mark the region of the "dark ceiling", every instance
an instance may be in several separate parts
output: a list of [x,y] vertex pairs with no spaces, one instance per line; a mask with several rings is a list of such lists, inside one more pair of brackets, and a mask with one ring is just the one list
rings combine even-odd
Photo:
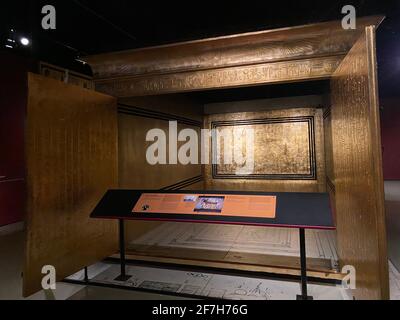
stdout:
[[[137,1],[119,0],[105,1],[83,0],[24,0],[2,0],[1,5],[2,41],[6,38],[11,27],[19,33],[29,36],[32,40],[32,45],[25,51],[21,49],[19,53],[82,72],[91,73],[76,60],[77,56],[148,46],[194,39],[266,29],[297,25],[338,19],[342,19],[341,8],[347,4],[353,4],[356,8],[358,16],[377,14],[384,14],[387,18],[378,30],[378,53],[381,88],[381,94],[388,95],[399,94],[397,79],[400,72],[400,20],[399,15],[400,1],[371,0],[357,1],[288,1],[284,0],[266,1],[212,1]],[[41,25],[41,7],[47,4],[54,5],[57,13],[56,30],[42,30]]]

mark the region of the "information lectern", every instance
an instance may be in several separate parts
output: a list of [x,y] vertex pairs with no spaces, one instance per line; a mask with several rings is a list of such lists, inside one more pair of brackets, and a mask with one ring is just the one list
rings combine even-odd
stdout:
[[307,293],[307,278],[305,229],[335,229],[330,203],[329,193],[275,193],[224,191],[166,191],[144,190],[109,190],[104,196],[91,214],[91,218],[114,219],[119,219],[119,237],[121,273],[116,280],[125,281],[130,277],[125,271],[125,249],[124,220],[148,220],[226,224],[252,225],[266,227],[277,227],[298,228],[300,240],[301,280],[301,294],[296,297],[300,300],[313,299]]

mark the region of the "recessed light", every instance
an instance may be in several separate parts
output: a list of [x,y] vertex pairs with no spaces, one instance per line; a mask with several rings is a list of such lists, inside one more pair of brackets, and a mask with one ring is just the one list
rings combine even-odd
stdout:
[[25,37],[22,37],[20,40],[21,44],[25,46],[28,46],[30,43],[29,39]]

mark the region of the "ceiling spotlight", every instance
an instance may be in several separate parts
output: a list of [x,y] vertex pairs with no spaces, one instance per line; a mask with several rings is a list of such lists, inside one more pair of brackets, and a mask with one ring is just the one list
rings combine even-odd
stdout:
[[25,46],[28,46],[30,43],[29,39],[25,37],[22,37],[20,40],[21,44]]

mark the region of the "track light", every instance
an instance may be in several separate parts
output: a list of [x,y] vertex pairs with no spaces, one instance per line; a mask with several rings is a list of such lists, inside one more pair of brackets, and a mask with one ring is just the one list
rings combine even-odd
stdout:
[[29,39],[25,37],[23,37],[20,39],[20,43],[24,46],[28,46],[30,43]]

